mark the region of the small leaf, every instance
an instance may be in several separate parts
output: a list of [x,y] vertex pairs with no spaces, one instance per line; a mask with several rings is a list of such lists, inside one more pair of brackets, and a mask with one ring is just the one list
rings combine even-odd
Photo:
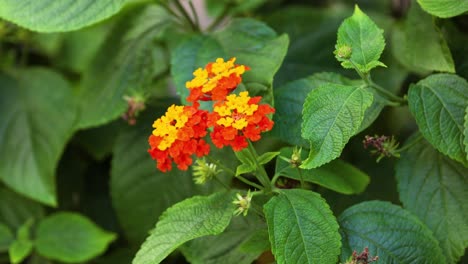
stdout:
[[165,211],[157,223],[155,228],[140,249],[137,254],[132,263],[135,264],[155,264],[159,263],[168,256],[171,252],[184,243],[190,240],[208,235],[216,235],[221,233],[229,224],[235,208],[232,203],[233,199],[233,195],[229,193],[219,192],[206,197],[196,196],[185,200],[173,206]]
[[252,166],[248,164],[240,164],[236,169],[236,176],[240,176],[238,175],[254,172],[256,170],[255,167]]
[[0,126],[0,179],[10,188],[28,197],[51,206],[56,206],[55,175],[55,168],[65,145],[73,133],[77,114],[77,108],[70,84],[60,75],[52,71],[40,68],[16,70],[14,77],[0,74],[0,113],[3,121]]
[[378,201],[370,201],[361,203],[353,206],[344,211],[338,219],[340,225],[343,245],[341,261],[345,262],[355,249],[358,253],[368,246],[369,251],[372,256],[378,256],[381,263],[420,263],[435,264],[446,263],[444,257],[436,239],[432,235],[431,231],[414,216],[407,211],[398,206],[386,202]]
[[66,212],[60,212],[49,216],[39,223],[36,233],[35,245],[38,253],[50,259],[68,263],[83,262],[91,259],[103,253],[111,242],[117,238],[115,234],[103,230],[87,218],[79,214]]
[[[400,199],[404,207],[413,213],[433,231],[435,238],[437,238],[447,259],[447,263],[456,263],[464,253],[465,249],[468,245],[468,213],[468,192],[466,192],[466,188],[468,180],[468,169],[438,152],[426,140],[421,140],[403,153],[396,166],[396,178],[398,182],[398,190],[400,195]],[[408,144],[413,144],[411,138]]]
[[415,85],[411,85],[408,94],[408,100],[409,108],[414,117],[423,136],[437,149],[443,153],[467,166],[468,164],[464,150],[463,139],[463,126],[465,110],[468,100],[468,84],[466,80],[456,75],[450,74],[434,74],[420,81]]
[[[314,183],[337,192],[345,194],[355,194],[363,192],[371,180],[369,176],[352,165],[341,160],[335,160],[318,168],[305,170],[291,167],[289,163],[277,157],[276,164],[276,173],[278,173],[282,176],[301,181],[301,175],[304,181]],[[290,157],[293,151],[292,148],[283,148],[281,151],[281,156]],[[306,158],[308,154],[308,151],[303,149],[301,152],[302,159]],[[300,175],[298,170],[301,170]]]
[[327,203],[319,194],[309,191],[297,189],[283,190],[279,195],[272,198],[264,207],[265,214],[267,221],[272,251],[278,263],[336,263],[340,250],[341,245],[338,230],[338,225],[334,216]]
[[[439,29],[435,24],[431,16],[423,11],[417,4],[412,4],[407,17],[402,25],[397,25],[392,32],[392,50],[395,58],[409,70],[421,73],[432,71],[455,72],[455,68],[451,53],[445,40]],[[424,48],[420,48],[423,43]]]
[[248,149],[249,148],[245,148],[240,151],[236,151],[234,152],[239,161],[243,164],[250,165],[250,166],[255,168],[255,163],[253,155],[252,155]]
[[385,66],[384,64],[378,61],[385,47],[385,41],[383,35],[383,30],[378,27],[366,14],[361,11],[356,4],[353,16],[344,20],[338,30],[338,35],[336,47],[348,46],[351,47],[351,56],[348,60],[337,56],[337,59],[342,62],[342,66],[346,68],[354,68],[354,64],[362,72],[367,73],[373,68],[379,66]]
[[4,251],[8,250],[8,249],[10,245],[14,240],[15,239],[13,234],[9,227],[6,225],[0,222],[0,253],[4,252]]
[[267,152],[258,157],[258,163],[262,165],[267,163],[281,153],[279,152]]
[[468,105],[465,110],[464,125],[464,142],[466,158],[468,161]]
[[30,255],[33,249],[33,242],[29,240],[16,240],[10,245],[9,250],[10,262],[13,264],[17,264],[21,263],[24,259]]
[[72,0],[63,0],[59,1],[49,0],[0,0],[0,17],[31,30],[43,32],[56,32],[76,30],[103,20],[113,15],[119,11],[126,1],[124,0],[101,0],[97,1],[91,0],[82,0],[78,1]]
[[364,115],[366,111],[372,103],[373,99],[373,94],[360,87],[335,84],[325,84],[311,91],[305,101],[303,111],[302,136],[310,141],[310,151],[308,160],[307,158],[300,167],[308,169],[318,167],[338,157],[350,138],[357,133],[364,119]]
[[439,17],[446,18],[456,16],[462,14],[468,10],[468,0],[418,0],[418,2],[424,10],[431,14]]

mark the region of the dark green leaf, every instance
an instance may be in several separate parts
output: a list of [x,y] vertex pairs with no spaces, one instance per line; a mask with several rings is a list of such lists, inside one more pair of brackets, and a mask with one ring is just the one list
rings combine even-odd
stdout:
[[127,0],[102,0],[98,1],[90,0],[82,0],[78,1],[70,0],[63,0],[59,1],[49,0],[0,0],[0,17],[13,22],[21,26],[35,31],[46,32],[54,32],[75,30],[92,24],[105,19],[113,15],[119,11]]
[[[417,4],[412,4],[407,17],[403,24],[394,27],[392,38],[392,48],[394,57],[402,63],[408,70],[423,73],[432,71],[455,72],[454,62],[446,42],[440,30],[435,24],[431,16],[423,11]],[[423,43],[424,48],[420,48]]]
[[417,144],[412,146],[408,151],[403,152],[396,166],[396,177],[398,181],[398,187],[400,198],[405,208],[413,213],[433,231],[435,238],[437,237],[447,259],[447,263],[456,263],[464,253],[465,249],[468,245],[468,213],[468,192],[466,192],[466,188],[468,181],[468,169],[438,152],[429,143],[424,140],[420,140]]
[[154,43],[154,39],[170,24],[169,17],[164,9],[150,4],[143,10],[137,10],[121,18],[98,53],[92,64],[84,74],[80,93],[81,113],[79,127],[84,128],[100,125],[117,118],[129,107],[123,96],[145,95],[150,86],[157,67],[166,62],[156,61],[154,57],[157,50],[162,48]]
[[13,241],[14,240],[14,236],[12,232],[8,226],[0,222],[0,253],[7,251],[10,245]]
[[385,66],[382,62],[378,61],[385,47],[385,41],[383,35],[383,30],[378,27],[366,14],[361,11],[356,4],[353,15],[345,20],[342,23],[338,30],[338,34],[337,43],[335,48],[338,49],[341,47],[346,46],[351,48],[351,55],[348,61],[341,58],[337,55],[338,60],[342,62],[342,66],[346,68],[354,68],[355,65],[361,72],[367,73],[373,68],[379,66]]
[[257,217],[250,215],[246,217],[241,217],[241,216],[233,218],[230,225],[220,235],[202,237],[188,242],[181,247],[181,251],[189,262],[193,264],[215,264],[219,263],[228,264],[250,264],[264,251],[262,250],[242,251],[241,246],[253,236],[256,230],[263,228],[266,228],[264,223]]
[[340,250],[341,245],[337,222],[327,203],[319,194],[309,191],[297,189],[283,190],[279,195],[272,198],[264,207],[265,214],[267,221],[272,249],[275,258],[278,263],[336,263]]
[[308,169],[318,167],[338,157],[349,139],[358,132],[364,119],[365,112],[371,106],[373,99],[373,95],[362,87],[336,84],[325,84],[311,91],[305,101],[303,110],[302,137],[310,141],[310,149],[309,158],[302,163],[301,167]]
[[434,74],[420,81],[415,85],[411,85],[408,94],[408,102],[410,111],[414,116],[422,134],[433,146],[443,153],[467,166],[468,162],[466,158],[465,148],[463,144],[463,126],[465,110],[468,100],[468,84],[466,80],[456,75],[448,74]]
[[247,240],[240,246],[240,250],[243,252],[255,252],[259,253],[264,252],[271,249],[271,245],[269,239],[268,229],[266,228],[264,229],[259,229],[255,230],[255,231],[248,240]]
[[154,264],[159,263],[168,256],[171,252],[184,243],[193,239],[209,235],[216,235],[221,233],[228,226],[234,211],[234,207],[232,203],[233,197],[231,193],[219,192],[206,197],[198,196],[185,200],[173,206],[164,212],[160,218],[156,226],[138,252],[132,263],[135,264]]
[[465,148],[466,158],[468,161],[468,105],[465,110],[464,125],[464,144]]
[[436,239],[433,236],[430,230],[414,216],[400,207],[387,202],[377,201],[365,202],[353,206],[344,211],[338,219],[340,224],[343,246],[341,260],[343,263],[350,256],[353,250],[360,252],[367,246],[371,255],[380,257],[378,262],[389,264],[392,263],[418,263],[435,264],[446,263],[444,257]]
[[7,225],[7,226],[13,230],[19,229],[18,228],[29,219],[33,219],[38,220],[43,217],[44,214],[42,206],[15,193],[4,187],[0,187],[0,221]]
[[[363,192],[369,183],[371,178],[369,176],[352,165],[341,160],[335,160],[318,168],[305,170],[298,168],[294,168],[287,162],[280,158],[277,158],[276,163],[276,173],[282,176],[301,181],[301,175],[304,181],[314,183],[337,192],[345,194],[355,194]],[[283,148],[280,155],[284,157],[291,157],[293,152],[292,148]],[[305,159],[308,155],[308,151],[303,149],[301,152],[302,159]]]
[[30,255],[33,249],[33,242],[29,240],[15,240],[10,246],[9,248],[9,252],[10,260],[12,264],[18,264],[22,262],[26,257]]
[[48,205],[56,206],[55,179],[55,168],[66,143],[72,134],[76,118],[76,106],[70,85],[62,76],[49,70],[39,68],[19,70],[15,72],[15,77],[0,74],[0,114],[3,120],[0,129],[0,179],[17,192]]
[[468,0],[418,0],[418,2],[424,10],[431,14],[439,17],[446,18],[456,16],[468,11]]
[[233,57],[237,58],[236,63],[249,66],[252,69],[248,71],[242,77],[243,83],[252,96],[258,95],[263,96],[266,102],[272,102],[272,89],[273,76],[279,68],[286,53],[289,41],[286,35],[279,36],[270,28],[265,24],[256,20],[250,19],[235,19],[224,29],[211,35],[205,36],[196,35],[181,44],[173,51],[171,59],[172,68],[171,69],[175,82],[178,93],[184,101],[189,92],[185,85],[185,83],[193,78],[192,74],[198,67],[203,67],[209,62],[215,61],[219,57],[223,57],[226,59]]
[[117,238],[115,234],[103,230],[87,218],[76,213],[60,212],[49,216],[40,222],[36,232],[36,236],[35,245],[38,253],[48,258],[68,263],[83,262],[93,258],[104,252],[110,243]]

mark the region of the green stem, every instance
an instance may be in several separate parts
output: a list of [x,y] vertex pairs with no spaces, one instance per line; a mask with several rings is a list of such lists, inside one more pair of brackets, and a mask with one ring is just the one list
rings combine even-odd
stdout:
[[422,134],[419,134],[418,136],[409,143],[406,145],[400,148],[395,151],[396,153],[400,153],[410,148],[416,144],[422,139],[423,139],[423,138]]
[[301,189],[304,189],[305,187],[305,185],[301,169],[298,167],[295,168],[298,170],[298,171],[300,179]]
[[255,175],[260,182],[265,188],[267,192],[271,191],[272,188],[270,180],[263,166],[259,164],[258,159],[258,154],[249,139],[248,142],[248,149],[252,155],[254,159],[255,164],[257,168],[257,172]]
[[190,0],[189,3],[190,8],[193,16],[194,18],[194,22],[196,26],[197,29],[200,29],[201,28],[200,25],[199,17],[198,16],[195,8],[192,1]]
[[206,156],[210,161],[211,162],[215,164],[219,167],[224,171],[232,175],[233,176],[246,184],[261,190],[265,189],[261,186],[239,175],[236,176],[236,173],[232,170],[225,166],[217,160],[213,158],[210,156]]
[[197,31],[199,31],[199,29],[185,9],[179,1],[180,0],[175,0],[177,1],[174,1],[178,9],[182,14],[185,19],[188,23],[192,29],[192,30]]
[[227,185],[220,179],[219,179],[217,175],[214,177],[217,182],[224,187],[229,191],[231,188]]
[[211,31],[215,29],[225,18],[228,14],[230,10],[233,5],[234,4],[228,3],[230,4],[227,4],[221,14],[208,26],[207,31]]

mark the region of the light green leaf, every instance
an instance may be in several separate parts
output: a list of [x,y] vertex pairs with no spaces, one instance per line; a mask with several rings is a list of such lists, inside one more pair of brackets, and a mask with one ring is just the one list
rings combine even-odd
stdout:
[[3,223],[0,222],[0,253],[4,252],[4,251],[8,250],[8,249],[10,245],[13,241],[15,239],[13,234],[9,227]]
[[[423,11],[417,4],[412,4],[407,17],[403,24],[395,26],[392,34],[392,50],[395,58],[407,68],[408,70],[423,73],[432,71],[455,72],[455,68],[451,53],[443,36],[439,28],[435,25],[431,16]],[[422,44],[425,48],[420,48]]]
[[67,212],[60,212],[49,216],[40,222],[37,229],[36,234],[35,246],[38,253],[50,259],[68,263],[83,262],[91,259],[103,253],[111,242],[117,238],[115,234],[106,231],[97,226],[89,219],[79,214]]
[[351,54],[349,61],[342,58],[337,55],[336,58],[343,63],[341,63],[344,68],[354,68],[354,64],[362,72],[367,73],[373,68],[379,66],[385,66],[384,64],[378,61],[385,47],[385,41],[383,35],[383,30],[378,27],[366,14],[361,11],[356,4],[353,15],[345,20],[343,22],[339,28],[338,31],[337,43],[335,47],[337,49],[340,47],[346,46],[351,48]]
[[[110,185],[112,201],[120,223],[127,238],[136,245],[142,243],[150,230],[154,227],[155,220],[170,206],[195,194],[195,186],[191,173],[187,171],[182,171],[175,169],[165,174],[156,169],[156,163],[147,152],[149,146],[147,140],[152,130],[151,124],[167,110],[162,106],[157,108],[150,108],[140,115],[136,125],[127,127],[120,132],[114,144]],[[165,105],[175,101],[166,99]]]
[[433,236],[430,230],[413,215],[400,207],[387,202],[377,201],[370,201],[361,203],[353,206],[344,211],[338,219],[340,224],[343,246],[342,250],[341,261],[345,262],[355,249],[359,253],[367,246],[371,255],[380,257],[378,262],[385,263],[418,263],[435,264],[446,263],[444,257],[436,239]]
[[241,246],[247,241],[254,236],[256,230],[260,229],[265,230],[266,228],[264,221],[253,214],[250,214],[246,217],[234,217],[228,227],[221,234],[214,236],[207,236],[195,239],[186,243],[180,248],[183,254],[191,264],[216,264],[220,263],[227,264],[250,264],[264,251],[262,250],[242,251]]
[[456,16],[468,11],[468,0],[418,0],[418,2],[425,11],[431,14],[439,17],[446,18]]
[[58,1],[50,0],[0,0],[0,17],[31,30],[43,32],[52,32],[69,31],[79,29],[105,19],[117,13],[127,0],[101,0],[97,1],[91,0],[82,0],[78,1],[72,0],[62,0]]
[[[355,194],[363,192],[371,180],[369,176],[352,165],[341,160],[335,160],[318,168],[306,170],[291,167],[289,163],[280,158],[277,158],[276,163],[276,174],[280,174],[282,176],[301,181],[301,175],[304,181],[314,183],[337,192],[345,194]],[[283,148],[280,155],[284,157],[291,157],[293,150],[292,148]],[[303,149],[301,153],[302,160],[308,156],[308,151]]]
[[248,164],[240,164],[236,169],[236,176],[238,176],[242,174],[250,173],[255,171],[255,167]]
[[255,167],[255,163],[253,155],[250,152],[247,148],[245,148],[240,151],[236,151],[234,152],[238,160],[243,164],[249,165],[253,167]]
[[[405,208],[413,213],[433,231],[435,238],[437,238],[447,259],[447,263],[456,263],[464,253],[465,249],[468,245],[468,213],[468,192],[466,192],[466,188],[468,181],[468,169],[438,152],[426,140],[421,140],[403,153],[398,161],[396,168],[396,176],[400,198]],[[412,140],[410,140],[408,144],[412,144]]]
[[262,165],[267,163],[281,153],[279,152],[266,152],[258,157],[258,163]]
[[408,100],[409,108],[415,119],[423,136],[436,148],[443,153],[467,166],[468,164],[464,150],[463,139],[463,126],[465,111],[468,100],[468,82],[464,79],[456,75],[450,74],[434,74],[420,81],[415,85],[411,85],[408,94]]
[[145,94],[151,85],[156,69],[166,62],[155,60],[156,50],[163,48],[153,42],[170,23],[169,16],[163,8],[153,5],[149,5],[144,10],[137,9],[121,18],[99,51],[98,55],[84,74],[80,92],[81,111],[79,127],[86,128],[101,125],[117,118],[128,109],[128,105],[123,97],[139,94]]
[[272,249],[275,259],[279,263],[336,263],[340,250],[341,245],[337,222],[327,203],[319,194],[309,191],[297,189],[283,190],[279,195],[272,198],[264,207],[265,214],[267,221]]
[[464,131],[464,140],[465,150],[466,158],[468,161],[468,105],[465,110]]
[[15,72],[15,76],[0,75],[0,115],[3,121],[0,126],[0,179],[9,187],[26,196],[51,206],[56,206],[55,179],[55,168],[65,145],[73,132],[77,114],[75,103],[70,85],[62,76],[49,70],[39,68],[19,70]]
[[206,197],[198,196],[185,200],[173,206],[164,212],[157,223],[155,228],[140,249],[137,254],[132,263],[135,264],[155,264],[159,263],[168,256],[171,252],[184,243],[193,239],[209,235],[216,235],[221,233],[229,224],[235,208],[232,203],[233,195],[229,193],[219,192]]
[[302,137],[310,141],[310,151],[308,160],[307,158],[300,167],[308,169],[318,167],[338,157],[349,139],[358,132],[364,119],[365,112],[371,106],[373,99],[373,94],[358,86],[353,86],[334,84],[325,84],[311,91],[305,101],[303,110]]
[[17,264],[21,263],[24,259],[30,255],[33,249],[33,242],[29,240],[16,240],[10,245],[9,250],[10,262],[13,264]]
[[44,214],[43,208],[39,204],[32,201],[23,197],[16,193],[4,187],[0,187],[0,222],[4,223],[12,230],[17,230],[24,223],[29,219],[33,219],[38,220],[42,218]]
[[207,36],[203,36],[197,35],[187,40],[181,44],[172,52],[171,61],[172,66],[171,70],[174,77],[177,90],[183,101],[189,92],[185,85],[185,83],[193,78],[193,73],[198,67],[203,67],[209,62],[215,61],[217,57],[222,57],[226,59],[233,57],[237,58],[236,63],[249,66],[251,69],[242,76],[243,82],[252,97],[258,95],[263,96],[266,102],[272,102],[272,87],[273,77],[279,68],[286,53],[289,41],[286,35],[279,36],[270,28],[265,24],[256,20],[250,19],[234,19],[227,27],[222,30]]

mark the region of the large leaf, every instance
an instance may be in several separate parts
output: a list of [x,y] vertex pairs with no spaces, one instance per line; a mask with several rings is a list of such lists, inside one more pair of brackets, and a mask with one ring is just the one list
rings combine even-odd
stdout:
[[254,215],[250,214],[246,217],[241,216],[233,218],[230,225],[220,235],[202,237],[188,242],[181,248],[182,252],[188,261],[193,264],[215,264],[219,263],[228,264],[251,264],[264,250],[260,249],[247,252],[242,250],[244,243],[253,237],[258,229],[267,229],[263,221]]
[[178,247],[189,240],[209,235],[216,235],[221,233],[228,226],[234,211],[234,207],[232,203],[233,195],[229,193],[219,192],[205,197],[201,196],[197,196],[183,201],[166,210],[160,218],[156,226],[138,252],[132,263],[135,264],[154,264],[159,263]]
[[156,61],[155,55],[160,47],[154,43],[154,39],[170,24],[168,15],[164,9],[158,6],[150,5],[143,10],[137,9],[122,17],[116,25],[106,41],[99,51],[97,56],[84,75],[80,92],[81,112],[79,127],[83,128],[101,125],[118,117],[129,107],[123,97],[127,95],[144,94],[148,89],[155,74],[155,69],[166,62]]
[[173,51],[171,56],[172,72],[178,93],[184,101],[189,92],[185,85],[185,83],[193,78],[193,71],[200,67],[204,67],[206,63],[216,60],[217,56],[226,58],[237,57],[236,63],[249,66],[252,69],[248,71],[243,75],[243,82],[251,95],[259,95],[264,96],[266,101],[272,101],[272,89],[273,76],[279,68],[286,53],[289,41],[287,36],[283,35],[278,37],[276,33],[264,23],[251,19],[235,19],[224,29],[211,35],[205,36],[197,35],[187,40],[181,44]]
[[338,219],[340,224],[343,246],[341,260],[343,263],[350,256],[353,250],[360,252],[367,246],[372,256],[379,256],[379,262],[387,264],[406,263],[418,263],[435,264],[446,263],[444,257],[436,239],[433,236],[430,230],[413,215],[400,207],[387,202],[377,201],[370,201],[361,203],[353,206],[344,211]]
[[35,247],[38,253],[50,259],[58,260],[62,262],[70,263],[83,262],[93,258],[104,252],[110,243],[116,238],[115,234],[103,230],[87,218],[79,214],[66,212],[61,212],[49,216],[40,222],[36,232]]
[[432,71],[455,72],[454,62],[446,42],[440,30],[435,24],[431,16],[423,11],[417,4],[412,4],[407,17],[403,24],[394,27],[392,38],[392,49],[396,59],[400,61],[408,70],[422,73]]
[[72,134],[76,117],[76,106],[70,85],[63,77],[54,72],[40,68],[17,70],[14,77],[0,74],[0,115],[3,121],[0,126],[0,179],[7,185],[16,191],[38,201],[52,206],[56,205],[55,180],[55,171],[56,165],[66,143]]
[[338,34],[336,48],[339,49],[345,46],[351,48],[351,55],[349,59],[345,60],[337,56],[338,60],[342,62],[342,66],[346,68],[354,68],[355,66],[362,72],[366,73],[375,67],[384,65],[379,59],[385,47],[385,41],[383,35],[383,30],[378,27],[366,14],[361,11],[357,5],[352,16],[343,21],[338,30]]
[[318,167],[338,157],[349,139],[358,132],[364,119],[364,115],[366,111],[372,103],[373,99],[373,94],[359,86],[354,86],[334,84],[325,84],[311,91],[305,101],[303,111],[302,137],[310,141],[310,151],[308,160],[307,158],[300,167],[308,169]]
[[400,197],[404,207],[415,214],[421,220],[433,231],[435,237],[438,239],[447,259],[447,263],[455,263],[464,253],[465,249],[468,245],[468,193],[466,190],[468,182],[468,169],[438,152],[428,143],[423,139],[401,154],[401,158],[398,162],[396,168],[396,175]]
[[456,16],[468,11],[468,0],[417,0],[418,2],[424,10],[431,14],[439,17],[446,18]]
[[14,238],[14,237],[13,233],[8,226],[1,222],[0,223],[0,253],[3,252],[7,251],[11,243],[13,242]]
[[139,117],[136,126],[123,129],[116,140],[114,146],[111,170],[111,192],[113,204],[124,232],[129,240],[135,243],[142,243],[149,232],[154,226],[155,221],[165,209],[176,203],[195,194],[193,179],[190,173],[174,169],[166,174],[157,170],[155,162],[147,152],[149,146],[147,140],[152,131],[151,124],[165,112],[165,110],[151,108]]
[[[369,176],[352,165],[341,160],[335,160],[318,168],[306,170],[291,167],[291,165],[280,157],[276,159],[276,174],[280,174],[282,176],[300,181],[302,177],[303,181],[314,183],[337,192],[345,194],[354,194],[363,192],[369,183],[370,179]],[[290,158],[293,152],[293,148],[283,148],[281,151],[280,156]],[[303,149],[301,152],[301,160],[305,159],[308,155],[308,151]]]
[[463,139],[463,126],[465,111],[468,100],[468,82],[464,79],[456,75],[446,74],[434,74],[420,81],[415,85],[411,85],[408,94],[409,109],[415,118],[422,134],[433,146],[443,153],[467,166],[468,164],[464,150]]
[[0,221],[7,225],[7,226],[13,230],[17,229],[24,223],[29,219],[33,219],[38,220],[42,218],[44,214],[43,208],[41,205],[23,197],[4,187],[0,187]]
[[282,191],[279,195],[272,198],[264,207],[265,214],[267,221],[272,251],[278,263],[336,263],[340,250],[341,244],[336,219],[325,200],[319,194],[306,190],[292,189]]
[[50,0],[0,0],[0,17],[13,22],[21,26],[35,31],[46,32],[54,32],[75,30],[92,24],[105,19],[118,12],[127,0],[101,0],[97,1],[91,0],[62,0],[58,1]]

